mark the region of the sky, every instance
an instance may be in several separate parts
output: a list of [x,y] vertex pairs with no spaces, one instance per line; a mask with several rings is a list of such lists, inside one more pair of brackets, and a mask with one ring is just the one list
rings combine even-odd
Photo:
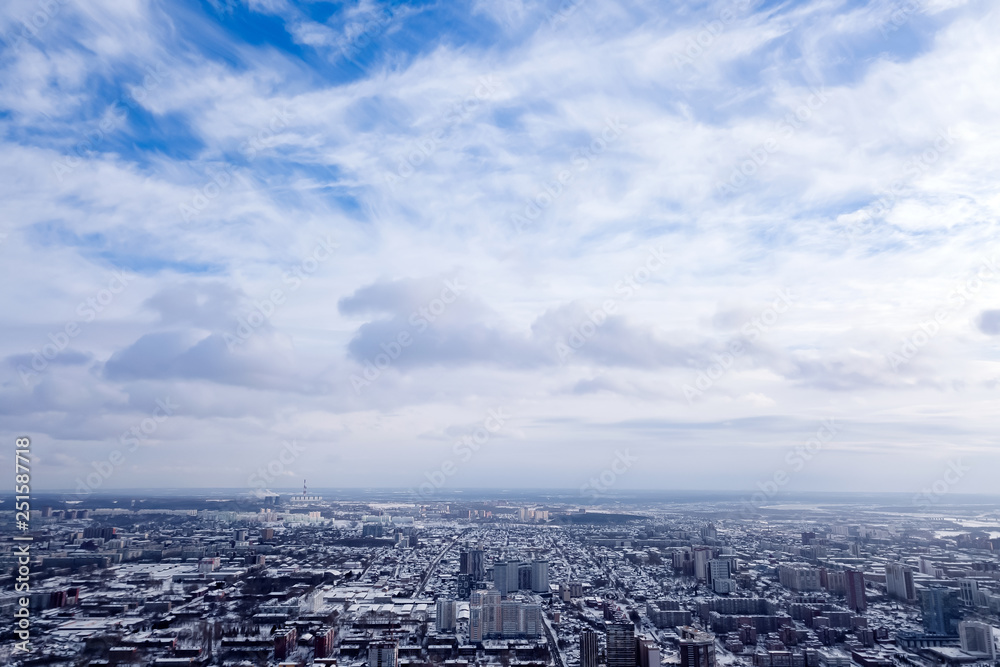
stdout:
[[0,426],[10,444],[1,454],[13,469],[14,437],[30,436],[35,489],[71,489],[81,496],[122,488],[223,487],[253,491],[292,487],[401,487],[422,493],[480,487],[578,488],[583,503],[626,489],[748,490],[760,501],[795,491],[899,491],[926,505],[954,494],[996,492],[1000,382],[1000,162],[1000,6],[984,0],[659,2],[587,0],[377,3],[255,1],[11,0],[0,15]]

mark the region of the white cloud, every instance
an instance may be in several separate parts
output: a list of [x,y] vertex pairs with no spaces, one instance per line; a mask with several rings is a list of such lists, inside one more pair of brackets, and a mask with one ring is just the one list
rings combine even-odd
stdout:
[[[884,36],[879,28],[895,7],[817,2],[738,12],[703,36],[728,3],[702,8],[585,1],[562,20],[540,3],[485,4],[468,16],[453,9],[399,11],[367,41],[363,69],[342,56],[352,25],[384,10],[366,3],[320,22],[286,2],[222,7],[214,15],[117,2],[109,14],[68,6],[18,49],[2,52],[0,194],[7,204],[0,247],[5,285],[0,304],[10,332],[0,344],[5,427],[35,432],[51,453],[39,483],[71,486],[76,465],[102,455],[158,396],[175,395],[185,406],[136,461],[128,479],[151,483],[150,465],[198,485],[239,485],[247,477],[232,448],[266,462],[282,437],[309,434],[317,485],[419,482],[357,459],[358,449],[420,460],[426,434],[476,422],[489,406],[510,405],[531,452],[557,463],[580,441],[596,464],[571,467],[547,483],[573,487],[620,441],[635,438],[653,475],[692,448],[714,448],[746,476],[715,478],[693,466],[691,486],[752,486],[760,462],[703,425],[732,421],[747,439],[778,450],[828,416],[856,425],[862,447],[849,454],[863,465],[927,425],[941,435],[911,445],[914,470],[931,463],[942,440],[988,450],[996,386],[994,306],[1000,294],[1000,275],[987,279],[959,305],[948,303],[956,284],[967,284],[982,257],[996,257],[997,177],[1000,48],[995,42],[1000,12],[973,4],[929,5]],[[417,290],[454,274],[469,285],[455,309],[362,393],[349,381],[424,301]],[[16,370],[74,317],[78,302],[97,293],[115,265],[133,271],[136,280],[27,387]],[[239,351],[227,350],[223,336],[259,301],[286,282],[319,240],[329,235],[340,245]],[[794,291],[796,306],[747,345],[747,352],[692,405],[682,391],[784,288]],[[619,309],[568,362],[559,362],[556,343],[610,297]],[[943,306],[953,314],[907,364],[895,370],[887,357]],[[647,246],[664,247],[670,261],[626,299],[614,288],[641,263]],[[239,39],[230,17],[244,13],[287,27],[264,44]],[[142,87],[123,119],[76,155],[76,147],[136,85]],[[167,463],[193,450],[220,464],[220,477]],[[396,302],[371,309],[344,307],[389,285],[399,287]],[[519,234],[510,220],[534,200],[538,213]],[[727,193],[718,188],[749,160],[747,179]],[[147,67],[162,67],[167,74],[147,87]],[[659,478],[636,474],[627,483],[650,486]],[[490,479],[469,465],[468,483]],[[689,64],[676,60],[700,39]],[[602,139],[610,122],[625,129]],[[654,419],[668,427],[633,428]]]

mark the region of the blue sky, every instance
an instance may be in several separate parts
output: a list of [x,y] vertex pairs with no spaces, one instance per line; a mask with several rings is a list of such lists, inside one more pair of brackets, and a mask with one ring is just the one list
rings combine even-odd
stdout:
[[[832,418],[837,430],[784,487],[793,490],[887,490],[920,493],[959,459],[971,467],[953,492],[994,491],[998,457],[995,415],[1000,381],[1000,254],[997,231],[1000,119],[1000,11],[990,2],[602,2],[344,3],[236,2],[16,2],[6,3],[0,22],[1,234],[0,422],[5,433],[34,436],[37,488],[111,489],[150,486],[249,487],[251,477],[296,441],[296,460],[282,463],[271,485],[421,487],[449,460],[459,461],[442,485],[580,488],[627,450],[639,463],[615,478],[618,488],[754,489],[774,475]],[[108,475],[92,476],[115,451],[123,454]]]

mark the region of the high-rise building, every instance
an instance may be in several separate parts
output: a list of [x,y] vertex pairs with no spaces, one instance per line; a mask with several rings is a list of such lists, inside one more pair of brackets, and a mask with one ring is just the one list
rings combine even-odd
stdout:
[[978,581],[972,579],[964,578],[959,580],[962,603],[966,606],[972,607],[976,606],[979,596],[979,592]]
[[464,600],[469,598],[474,585],[469,574],[459,573],[456,578],[456,599]]
[[503,596],[508,595],[508,579],[507,570],[509,566],[513,566],[516,573],[516,564],[510,564],[504,561],[499,561],[494,563],[493,570],[493,581],[497,591]]
[[274,636],[274,651],[275,659],[279,660],[283,660],[296,651],[297,647],[297,630],[294,628],[285,628],[277,631]]
[[469,638],[472,643],[481,643],[485,637],[484,624],[484,615],[485,609],[480,606],[474,606],[470,604]]
[[542,560],[535,560],[532,562],[531,581],[531,591],[538,593],[549,593],[549,573],[548,575],[549,566],[548,561]]
[[[832,593],[840,595],[846,595],[847,591],[847,583],[846,572],[842,570],[835,570],[827,571],[826,568],[819,568],[820,574],[821,586],[825,586],[826,589]],[[825,584],[822,582],[825,575]]]
[[637,663],[638,667],[660,667],[660,650],[658,645],[653,639],[643,636],[636,638]]
[[501,609],[501,618],[500,633],[505,637],[513,637],[518,635],[522,626],[521,615],[521,603],[514,600],[503,600],[500,605]]
[[634,631],[634,625],[630,623],[608,623],[606,627],[607,667],[636,667],[636,647]]
[[460,551],[460,574],[464,574],[469,575],[470,580],[474,582],[484,581],[485,577],[485,561],[483,549],[473,548],[469,548]]
[[597,667],[598,663],[598,632],[591,630],[583,630],[580,635],[580,667]]
[[916,599],[916,591],[913,576],[913,572],[911,568],[901,563],[895,562],[891,563],[887,563],[885,567],[887,590],[888,595],[892,598],[906,602],[914,602]]
[[534,603],[522,604],[521,615],[521,625],[519,634],[522,634],[527,637],[537,637],[541,635],[543,631],[542,622],[543,624],[541,605]]
[[819,570],[814,568],[803,565],[782,565],[778,567],[779,582],[785,587],[795,591],[811,591],[820,589]]
[[523,562],[518,565],[518,575],[517,590],[531,590],[532,584],[532,564]]
[[863,572],[855,570],[849,570],[845,572],[846,580],[846,586],[847,606],[851,609],[858,612],[864,612],[867,608],[866,592],[864,576]]
[[501,607],[502,597],[498,591],[494,589],[489,589],[486,593],[484,602],[485,616],[484,630],[488,635],[493,634],[500,634],[502,628]]
[[436,605],[436,627],[439,632],[446,631],[454,631],[457,625],[456,608],[456,601],[447,599],[438,599]]
[[376,642],[369,644],[368,655],[368,667],[397,667],[398,661],[398,646],[396,642]]
[[997,654],[993,633],[993,629],[989,624],[975,621],[962,621],[959,625],[959,635],[962,650],[970,653],[983,654],[988,662],[992,663],[996,660]]
[[918,590],[923,618],[924,629],[929,633],[947,635],[957,635],[957,627],[962,615],[961,597],[959,591],[941,586],[929,586]]
[[712,634],[699,631],[691,626],[680,628],[681,637],[679,641],[679,649],[681,661],[681,667],[716,667],[715,638]]
[[693,549],[695,576],[701,580],[706,581],[708,576],[707,571],[708,563],[712,556],[712,551],[711,547],[704,546],[700,546]]
[[[505,597],[519,590],[521,582],[519,577],[522,566],[522,563],[515,561],[499,561],[494,564],[493,573],[493,577],[494,585],[501,595]],[[528,572],[526,576],[530,579],[530,564],[528,564]]]
[[[519,590],[520,590],[520,573],[524,564],[518,561],[508,561],[507,574],[507,595],[509,595]],[[530,579],[530,564],[529,566],[529,577]]]
[[316,631],[314,638],[314,658],[325,658],[331,655],[334,651],[335,629],[333,626],[326,626]]
[[470,641],[477,643],[488,637],[527,637],[532,638],[540,636],[544,631],[541,605],[536,603],[528,602],[520,598],[502,598],[495,588],[483,590],[474,590],[470,597]]
[[728,559],[713,559],[708,561],[706,568],[706,581],[710,586],[716,579],[729,579],[732,575],[732,561]]

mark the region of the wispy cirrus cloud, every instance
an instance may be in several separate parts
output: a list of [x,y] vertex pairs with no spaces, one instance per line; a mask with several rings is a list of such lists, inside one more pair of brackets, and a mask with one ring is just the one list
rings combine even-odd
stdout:
[[[578,441],[591,456],[565,483],[605,465],[612,442],[638,436],[636,453],[653,473],[688,446],[716,447],[754,484],[761,459],[699,435],[689,423],[726,424],[764,446],[792,438],[783,425],[834,416],[846,427],[836,443],[875,463],[902,433],[913,434],[912,467],[935,469],[934,449],[949,439],[987,447],[998,373],[993,353],[999,280],[987,280],[903,369],[891,369],[885,356],[948,299],[949,290],[995,250],[1000,51],[995,42],[1000,16],[988,3],[931,1],[902,18],[894,3],[721,1],[707,4],[506,2],[465,6],[363,2],[337,6],[274,2],[52,4],[43,26],[26,29],[40,3],[16,0],[0,15],[0,159],[4,284],[0,423],[11,430],[34,429],[52,456],[38,483],[57,487],[73,480],[71,462],[98,456],[160,396],[193,397],[134,459],[130,486],[162,480],[155,462],[192,448],[219,466],[171,472],[195,485],[241,484],[248,475],[226,452],[236,442],[267,460],[275,438],[298,434],[339,445],[337,455],[309,446],[301,464],[327,473],[330,484],[408,482],[405,471],[378,471],[351,457],[358,445],[400,461],[420,458],[425,435],[473,422],[491,406],[508,405],[519,417],[504,447],[530,447],[555,461]],[[76,317],[77,304],[100,291],[114,269],[136,275],[130,286],[47,363],[46,372],[26,385],[17,372]],[[698,402],[688,403],[682,389],[737,341],[746,350]],[[788,285],[796,292],[796,308],[753,338],[740,329]],[[277,290],[290,297],[238,347],[225,344],[242,317]],[[614,289],[651,246],[664,248],[665,264],[625,300]],[[413,339],[363,392],[350,381],[405,331]],[[320,237],[338,241],[337,254],[292,290],[295,273]],[[569,356],[558,347],[611,298],[617,305]],[[462,287],[440,314],[428,314],[450,279]],[[653,418],[678,427],[639,437],[631,426]],[[519,229],[510,222],[534,201],[539,214]],[[720,189],[740,169],[753,172],[738,188]],[[635,470],[623,484],[655,484]],[[624,129],[612,140],[601,137],[611,121]],[[733,485],[706,475],[692,486]]]

